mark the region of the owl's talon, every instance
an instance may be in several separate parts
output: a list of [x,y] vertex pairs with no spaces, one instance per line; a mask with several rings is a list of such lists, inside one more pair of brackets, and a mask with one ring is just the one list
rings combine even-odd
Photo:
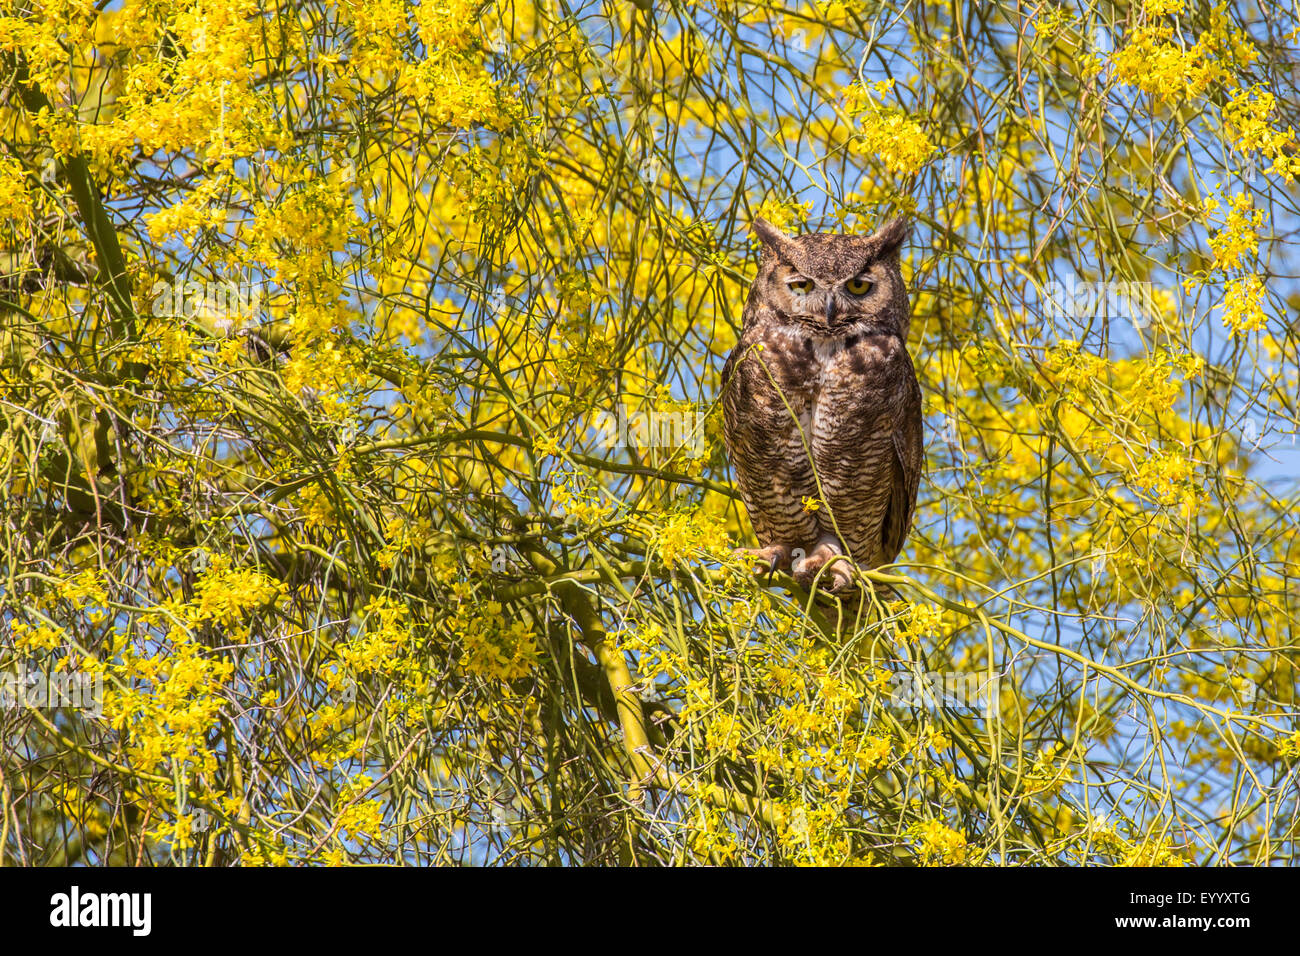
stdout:
[[832,593],[843,593],[853,590],[853,573],[847,557],[841,553],[837,545],[822,542],[810,556],[799,562],[793,570],[793,575],[797,583],[810,591],[815,586]]
[[846,593],[854,590],[854,583],[851,571],[848,567],[846,558],[842,558],[831,565],[829,572],[830,580],[828,590],[838,594]]
[[791,558],[791,549],[784,545],[776,544],[757,549],[738,549],[735,555],[752,562],[755,573],[765,573],[769,582],[774,574],[779,570],[789,569]]

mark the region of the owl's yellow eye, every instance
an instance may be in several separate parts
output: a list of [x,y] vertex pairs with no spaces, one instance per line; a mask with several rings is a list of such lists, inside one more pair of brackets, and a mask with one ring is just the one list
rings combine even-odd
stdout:
[[788,280],[787,286],[790,290],[801,294],[811,292],[813,288],[813,282],[806,278],[799,277]]
[[873,289],[874,284],[871,280],[863,276],[859,276],[849,280],[845,285],[846,291],[853,295],[864,295]]

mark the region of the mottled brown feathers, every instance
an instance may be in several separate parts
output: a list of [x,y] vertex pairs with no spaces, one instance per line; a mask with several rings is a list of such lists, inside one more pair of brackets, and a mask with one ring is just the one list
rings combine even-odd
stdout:
[[[724,434],[738,484],[759,541],[762,562],[789,566],[807,584],[838,554],[847,553],[864,569],[892,562],[898,556],[911,525],[923,462],[921,393],[906,346],[910,309],[899,266],[899,248],[910,232],[907,220],[893,219],[871,236],[816,234],[790,238],[762,219],[753,225],[764,246],[759,271],[745,304],[741,336],[723,371]],[[820,579],[827,587],[847,587],[849,575],[841,562],[833,562]]]

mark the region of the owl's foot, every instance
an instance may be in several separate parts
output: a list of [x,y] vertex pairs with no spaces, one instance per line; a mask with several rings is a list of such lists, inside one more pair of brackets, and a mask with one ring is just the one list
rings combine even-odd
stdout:
[[769,577],[777,571],[790,569],[793,549],[786,545],[774,544],[758,549],[738,549],[735,553],[747,561],[757,573],[766,573]]
[[810,590],[816,585],[827,591],[838,593],[846,592],[853,589],[853,580],[852,565],[849,558],[843,554],[838,542],[822,541],[817,545],[809,556],[796,563],[793,569],[793,575],[797,583]]

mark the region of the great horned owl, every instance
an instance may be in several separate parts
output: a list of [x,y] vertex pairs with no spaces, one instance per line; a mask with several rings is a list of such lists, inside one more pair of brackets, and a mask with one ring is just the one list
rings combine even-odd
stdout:
[[[759,269],[743,310],[741,335],[723,370],[724,436],[760,547],[750,553],[769,569],[786,568],[806,587],[835,556],[847,553],[862,567],[872,568],[894,561],[910,528],[923,464],[921,393],[906,345],[909,329],[909,303],[900,268],[899,249],[911,228],[907,220],[896,217],[870,236],[809,234],[791,238],[761,218],[752,225],[763,246]],[[842,559],[826,570],[819,583],[835,591],[850,588],[853,574]]]

